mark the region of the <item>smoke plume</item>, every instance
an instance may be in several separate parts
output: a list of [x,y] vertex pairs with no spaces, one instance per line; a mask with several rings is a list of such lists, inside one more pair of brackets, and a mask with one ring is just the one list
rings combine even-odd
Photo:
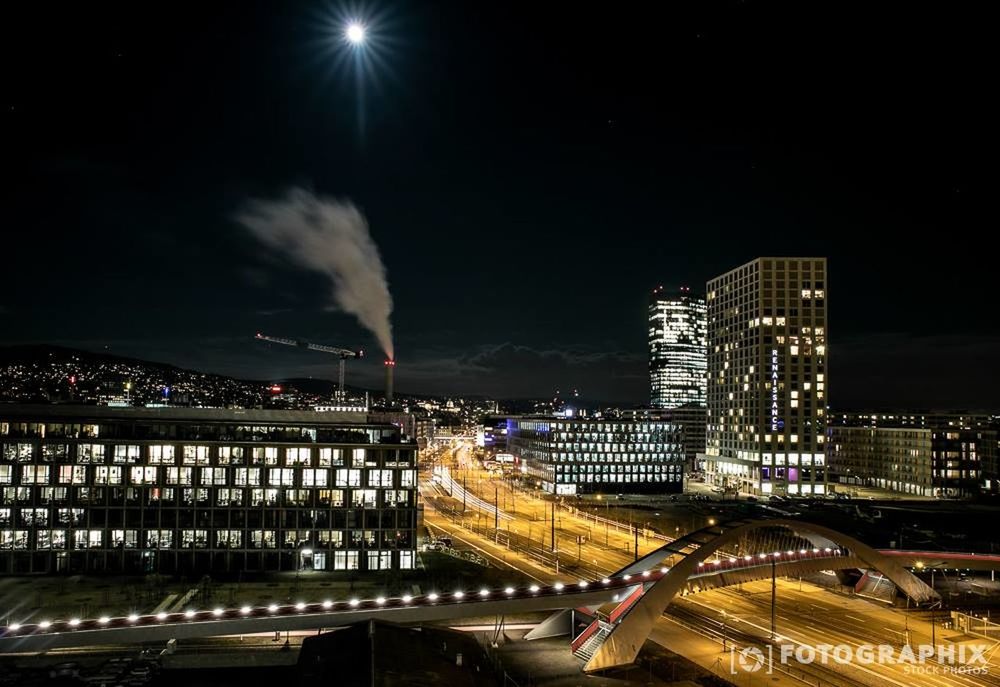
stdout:
[[394,359],[390,319],[392,301],[387,282],[385,269],[364,217],[353,204],[317,196],[300,188],[292,188],[284,197],[273,200],[251,200],[237,215],[236,219],[249,230],[264,244],[280,251],[297,264],[328,276],[332,283],[334,301],[339,308],[356,316],[360,323],[373,333],[388,358]]

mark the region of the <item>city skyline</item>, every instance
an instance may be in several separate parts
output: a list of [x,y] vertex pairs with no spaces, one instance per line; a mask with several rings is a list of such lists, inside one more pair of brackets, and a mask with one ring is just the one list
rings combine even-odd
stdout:
[[[959,20],[911,14],[894,50],[915,56],[913,70],[892,75],[893,90],[883,88],[883,73],[869,68],[889,55],[881,36],[900,19],[888,9],[866,9],[866,29],[856,30],[845,11],[789,36],[776,16],[816,10],[746,3],[644,9],[596,50],[592,36],[606,33],[604,15],[531,7],[504,4],[479,7],[407,3],[374,14],[368,33],[381,49],[363,76],[364,131],[358,132],[358,87],[326,19],[301,6],[215,5],[192,22],[184,12],[163,15],[141,5],[124,11],[71,9],[53,26],[36,9],[21,8],[23,29],[6,45],[15,73],[0,119],[10,163],[2,195],[11,261],[0,277],[1,344],[51,343],[109,352],[252,379],[332,375],[325,360],[294,351],[274,352],[251,340],[255,331],[374,351],[376,341],[348,314],[330,310],[327,284],[260,245],[234,218],[251,198],[275,198],[294,185],[352,202],[364,213],[384,262],[393,299],[398,391],[539,398],[573,387],[587,398],[639,404],[647,397],[646,293],[656,284],[693,286],[761,254],[824,255],[843,280],[831,315],[840,323],[830,343],[839,380],[832,402],[842,406],[996,407],[998,323],[982,314],[992,270],[989,251],[942,251],[934,237],[972,231],[986,216],[971,118],[980,117],[977,42],[958,39]],[[954,49],[932,59],[915,50],[920,29],[932,25]],[[381,356],[368,356],[350,376],[361,385],[381,387]],[[517,270],[518,255],[550,255],[540,268]],[[844,34],[853,35],[851,51],[841,54]],[[870,307],[891,294],[893,308]],[[858,97],[870,116],[857,117]]]
[[1000,510],[1000,320],[992,315],[996,257],[979,229],[993,220],[992,24],[981,9],[955,5],[709,0],[614,5],[439,0],[151,3],[14,3],[6,14],[0,106],[2,266],[0,270],[0,683],[23,685],[318,684],[573,685],[588,677],[612,684],[990,685],[1000,673],[991,609],[999,599],[996,517]]

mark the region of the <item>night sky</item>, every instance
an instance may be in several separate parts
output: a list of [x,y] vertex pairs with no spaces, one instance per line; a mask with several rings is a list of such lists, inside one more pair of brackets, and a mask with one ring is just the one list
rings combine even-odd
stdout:
[[[654,285],[703,287],[706,279],[760,255],[817,255],[829,257],[830,404],[839,409],[884,406],[995,408],[1000,332],[995,304],[996,250],[983,238],[997,227],[988,189],[995,189],[995,83],[986,18],[959,4],[690,1],[662,3],[400,2],[349,6],[326,2],[31,3],[30,14],[4,13],[0,130],[3,167],[0,344],[43,342],[112,352],[255,379],[335,374],[335,366],[318,354],[266,348],[251,338],[257,331],[370,350],[366,364],[349,367],[349,382],[376,385],[382,362],[372,336],[350,316],[330,310],[327,283],[258,244],[233,218],[248,198],[277,196],[294,184],[356,203],[367,216],[392,288],[398,391],[540,397],[577,386],[586,398],[635,403],[647,401],[646,301]],[[371,37],[360,78],[340,36],[349,15],[366,20]]]

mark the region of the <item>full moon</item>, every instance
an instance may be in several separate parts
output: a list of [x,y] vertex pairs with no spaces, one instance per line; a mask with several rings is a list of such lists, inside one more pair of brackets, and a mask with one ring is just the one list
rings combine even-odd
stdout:
[[365,30],[363,26],[357,23],[352,23],[347,27],[346,34],[348,41],[354,44],[360,44],[364,41],[365,35]]

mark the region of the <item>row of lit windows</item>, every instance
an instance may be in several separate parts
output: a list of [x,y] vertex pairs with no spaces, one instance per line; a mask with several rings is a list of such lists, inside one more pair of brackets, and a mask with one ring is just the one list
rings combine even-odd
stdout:
[[678,460],[682,449],[682,445],[676,445],[673,453],[646,453],[642,454],[630,453],[623,453],[577,452],[573,453],[567,452],[554,452],[544,459],[554,462],[571,462],[605,464],[636,463],[656,462],[660,463]]
[[571,450],[576,451],[601,452],[606,454],[619,453],[629,456],[639,455],[644,456],[658,455],[677,447],[672,443],[649,443],[649,442],[629,444],[592,442],[577,442],[557,441],[549,445],[557,451]]
[[365,486],[413,488],[417,482],[415,470],[383,469],[340,469],[330,470],[322,468],[207,468],[136,466],[131,467],[96,465],[64,465],[60,466],[38,465],[0,465],[0,484],[12,484],[17,468],[20,467],[20,485],[44,485],[50,483],[50,476],[55,473],[57,484],[87,485],[124,485],[126,474],[130,485],[192,485],[196,476],[202,486],[257,486],[265,483],[272,486],[325,487],[329,485],[357,487],[362,485],[363,476],[367,477]]
[[592,464],[580,465],[559,465],[553,466],[554,472],[572,474],[583,473],[606,474],[630,472],[641,473],[654,473],[677,472],[682,471],[682,466],[678,463],[671,464],[637,465],[596,465]]
[[681,475],[672,473],[614,473],[612,474],[595,474],[573,475],[560,474],[556,476],[556,481],[563,484],[584,483],[659,483],[680,482],[682,479]]
[[[343,466],[347,457],[353,466],[366,466],[378,460],[378,451],[364,448],[345,449],[330,448],[255,446],[222,446],[217,449],[215,464],[222,466],[247,464],[260,465],[308,466],[312,464],[315,449],[318,467]],[[143,462],[152,465],[172,465],[178,462],[179,455],[181,465],[208,465],[212,464],[210,447],[205,445],[186,445],[179,447],[172,445],[95,444],[83,443],[75,445],[76,463],[103,463],[109,458],[112,463],[131,464]],[[70,457],[70,450],[73,445],[57,443],[43,443],[36,454],[36,443],[5,443],[0,454],[6,462],[30,462],[39,456],[46,462],[63,461]],[[389,464],[411,464],[412,452],[387,451]],[[142,461],[144,452],[146,460]]]
[[[355,508],[408,507],[414,490],[396,489],[364,489],[340,490],[272,488],[184,488],[180,489],[153,487],[143,489],[133,488],[115,489],[111,494],[113,502],[127,502],[144,503],[150,505],[176,503],[190,504],[197,503],[212,503],[212,493],[218,506],[312,505],[314,498],[321,504],[336,507],[350,506]],[[69,487],[4,487],[0,492],[0,503],[28,503],[36,500],[41,503],[68,501],[71,495]],[[72,495],[76,503],[104,504],[107,493],[103,487],[76,487]]]
[[[77,530],[70,532],[63,530],[40,531],[36,534],[34,546],[29,545],[29,534],[27,530],[0,531],[0,550],[94,550],[139,548],[135,530],[114,530],[111,537],[105,538],[103,530]],[[319,548],[333,548],[333,570],[355,570],[359,568],[359,560],[362,555],[367,555],[368,570],[391,569],[393,550],[337,550],[339,546],[330,544]],[[231,530],[217,533],[216,549],[278,549],[276,532],[272,530],[253,530],[244,545],[243,531]],[[177,539],[177,547],[173,543],[173,531],[163,530],[158,533],[150,532],[146,534],[157,535],[153,541],[147,543],[146,548],[159,549],[209,549],[208,531],[204,530],[181,530]],[[414,565],[414,551],[410,550],[399,550],[399,569],[412,569]],[[286,540],[285,548],[301,548],[301,541],[290,543]],[[114,535],[120,536],[119,540],[114,540]]]
[[394,530],[384,530],[381,537],[378,530],[325,530],[316,532],[300,530],[254,530],[232,529],[148,529],[144,530],[130,529],[47,529],[19,530],[5,530],[1,548],[28,548],[32,531],[35,537],[34,547],[38,549],[63,549],[138,548],[158,549],[183,548],[208,548],[214,537],[215,548],[277,548],[278,541],[283,541],[284,548],[298,548],[305,542],[311,546],[339,549],[347,547],[373,549],[410,544],[407,539]]
[[[303,443],[380,443],[384,440],[398,437],[398,429],[386,426],[332,425],[302,426],[246,425],[223,423],[193,424],[172,422],[158,423],[107,422],[103,424],[83,423],[53,423],[0,420],[0,436],[16,436],[71,439],[107,437],[114,438],[124,431],[136,438],[165,438],[178,437],[183,439],[190,435],[203,439],[227,441],[285,441]],[[341,436],[345,439],[329,440],[328,436]]]

